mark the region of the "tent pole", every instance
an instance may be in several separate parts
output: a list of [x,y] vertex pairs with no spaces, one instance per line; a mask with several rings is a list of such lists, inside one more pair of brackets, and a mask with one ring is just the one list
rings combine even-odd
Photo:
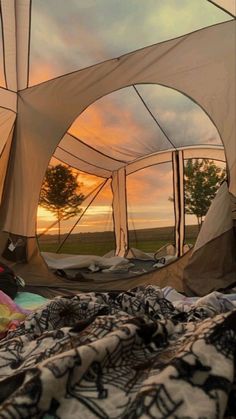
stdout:
[[176,256],[179,257],[183,255],[184,240],[185,226],[184,199],[184,164],[183,151],[174,151],[172,154],[173,178],[174,207],[175,213],[175,240]]
[[128,238],[127,205],[126,180],[126,172],[124,167],[112,173],[112,184],[113,200],[112,204],[113,210],[113,216],[114,226],[116,245],[116,250],[115,255],[125,257],[129,249],[128,242]]

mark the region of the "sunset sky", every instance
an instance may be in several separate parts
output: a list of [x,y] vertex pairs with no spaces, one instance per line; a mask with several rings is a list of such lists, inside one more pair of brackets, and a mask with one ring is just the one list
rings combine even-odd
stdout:
[[[173,38],[216,23],[228,20],[231,17],[205,0],[36,0],[32,0],[32,20],[30,53],[30,86],[126,53],[145,46]],[[107,154],[128,162],[145,154],[155,152],[157,137],[162,149],[167,147],[166,139],[161,137],[157,126],[145,109],[133,88],[128,87],[101,99],[89,107],[71,126],[70,132],[95,148]],[[160,86],[142,85],[137,88],[151,110],[176,146],[190,144],[221,144],[216,129],[199,107],[179,93]],[[172,177],[170,163],[161,166],[149,168],[129,176],[127,187],[129,210],[129,227],[143,228],[173,225],[174,219],[172,204],[167,198],[172,195]],[[95,231],[112,229],[111,196],[109,185],[106,186],[75,232]],[[81,173],[78,177],[85,195],[103,180]],[[40,232],[55,220],[54,216],[43,209],[38,210],[38,231]],[[63,230],[68,229],[75,220],[64,222]],[[195,223],[194,218],[190,218],[189,223]],[[50,232],[56,232],[56,225]]]

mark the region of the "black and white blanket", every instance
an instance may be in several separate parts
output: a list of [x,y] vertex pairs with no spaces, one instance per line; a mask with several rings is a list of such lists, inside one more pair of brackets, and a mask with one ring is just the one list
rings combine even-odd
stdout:
[[193,304],[188,310],[182,311],[165,298],[161,289],[153,286],[144,286],[120,294],[98,293],[81,294],[71,297],[57,297],[27,317],[26,321],[17,329],[8,333],[7,337],[0,341],[0,418],[55,418],[90,418],[120,418],[124,419],[145,418],[200,418],[236,418],[235,364],[236,344],[236,310],[230,310],[223,304]]

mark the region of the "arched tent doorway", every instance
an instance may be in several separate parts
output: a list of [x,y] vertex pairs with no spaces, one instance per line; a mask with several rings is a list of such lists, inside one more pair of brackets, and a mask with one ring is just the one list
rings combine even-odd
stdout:
[[[139,199],[139,208],[147,206],[157,219],[157,223],[149,224],[150,227],[172,226],[172,236],[171,240],[177,249],[177,256],[183,255],[184,236],[184,218],[183,173],[183,168],[177,171],[177,165],[181,168],[185,159],[197,157],[225,159],[222,145],[215,127],[201,109],[187,98],[179,93],[158,85],[140,85],[136,87],[129,87],[110,94],[97,101],[92,105],[75,121],[54,152],[54,157],[59,162],[67,164],[79,170],[83,185],[82,191],[87,197],[85,172],[89,177],[93,176],[99,185],[103,178],[112,180],[113,208],[116,237],[116,247],[108,250],[115,250],[116,255],[125,256],[132,245],[128,231],[132,230],[131,222],[132,216],[132,210],[127,209],[127,199],[132,207],[132,201]],[[71,224],[73,232],[85,231],[83,227],[84,216],[79,215],[80,223],[75,220],[75,227]],[[143,221],[139,220],[140,229],[147,228],[147,223],[151,223],[151,215],[147,210]],[[167,213],[168,202],[171,214],[165,223],[162,215],[157,213],[162,201],[163,215]],[[87,200],[83,206],[85,217],[89,213],[90,205],[86,208]],[[164,198],[161,198],[161,192],[165,187],[165,181],[169,184],[168,191],[163,192]],[[91,229],[86,223],[88,232],[95,231],[92,227],[92,217],[91,222]],[[64,253],[64,247],[60,246],[57,251]],[[174,204],[169,202],[169,196],[173,196]],[[155,252],[159,249],[158,245],[151,250]],[[181,193],[182,203],[177,202]],[[133,181],[138,175],[140,180]],[[102,186],[100,194],[104,191]],[[124,232],[123,236],[119,229]]]

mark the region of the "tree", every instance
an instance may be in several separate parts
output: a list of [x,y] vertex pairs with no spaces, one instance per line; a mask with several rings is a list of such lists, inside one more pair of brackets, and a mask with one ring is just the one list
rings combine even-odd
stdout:
[[184,169],[185,188],[185,213],[196,215],[199,229],[202,224],[203,218],[206,214],[211,203],[221,183],[226,177],[226,170],[216,166],[212,160],[206,159],[188,159]]
[[40,206],[50,211],[56,215],[58,223],[58,239],[59,245],[61,236],[60,225],[61,219],[66,220],[78,214],[82,211],[80,207],[81,204],[84,199],[84,195],[78,191],[81,185],[78,183],[77,176],[73,174],[72,170],[61,164],[48,168],[42,185],[39,203]]

